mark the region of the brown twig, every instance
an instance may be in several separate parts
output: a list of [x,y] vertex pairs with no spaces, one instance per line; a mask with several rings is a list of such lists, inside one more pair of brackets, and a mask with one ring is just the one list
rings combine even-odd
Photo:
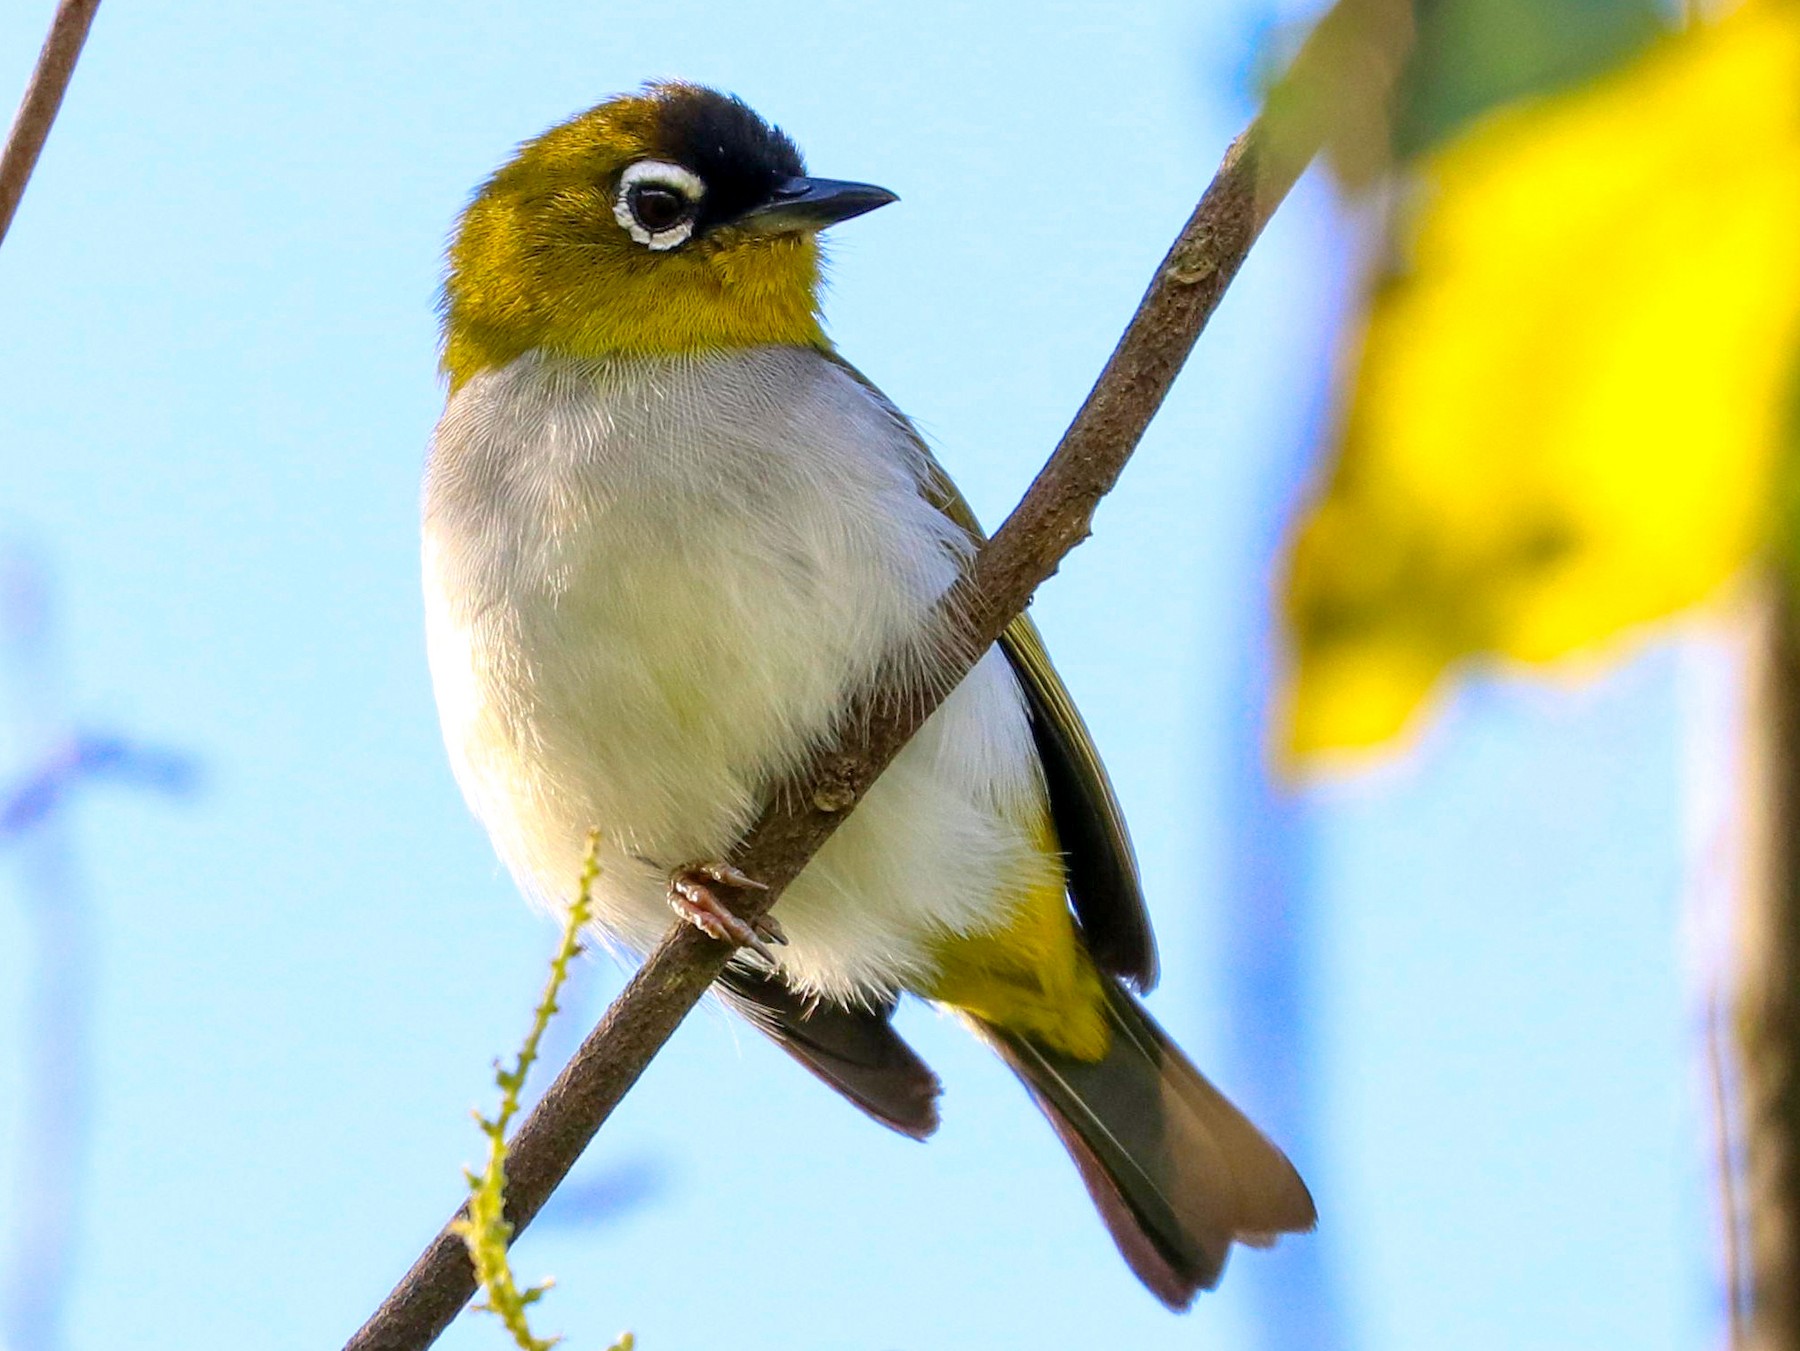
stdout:
[[5,237],[63,99],[100,0],[61,0],[0,156],[0,242]]
[[[1087,536],[1095,506],[1115,481],[1256,237],[1309,158],[1286,153],[1277,163],[1260,122],[1238,139],[1169,253],[1087,400],[1028,493],[932,616],[945,651],[959,654],[941,691],[926,699],[884,690],[865,700],[863,716],[847,719],[841,742],[772,796],[772,804],[731,860],[770,889],[739,896],[739,912],[751,919],[771,906],[890,761],[1077,543]],[[521,1127],[511,1147],[508,1186],[509,1217],[522,1232],[662,1045],[723,969],[731,950],[685,924],[677,924],[652,953]],[[415,1351],[430,1344],[472,1295],[475,1283],[462,1241],[446,1227],[351,1342],[345,1351]]]

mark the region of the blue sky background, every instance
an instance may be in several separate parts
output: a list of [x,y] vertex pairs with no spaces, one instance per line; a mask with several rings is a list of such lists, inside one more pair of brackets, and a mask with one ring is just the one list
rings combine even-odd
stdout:
[[[525,136],[645,77],[684,76],[734,89],[797,136],[816,172],[885,183],[903,203],[837,232],[829,320],[842,349],[917,418],[990,523],[1013,502],[1068,419],[1247,107],[1245,74],[1275,13],[1260,3],[544,4],[109,5],[0,261],[0,531],[54,561],[76,715],[187,748],[205,764],[206,791],[188,805],[98,788],[79,810],[83,873],[104,929],[93,959],[99,1091],[70,1337],[72,1347],[330,1347],[352,1332],[451,1209],[480,1143],[466,1112],[491,1101],[488,1061],[517,1043],[555,934],[517,901],[455,793],[438,743],[421,644],[416,555],[417,475],[438,404],[433,303],[443,239],[468,190]],[[1324,1216],[1314,1251],[1334,1269],[1354,1347],[1696,1347],[1714,1334],[1702,1168],[1678,946],[1683,664],[1665,649],[1573,690],[1485,684],[1465,695],[1414,760],[1266,812],[1246,809],[1275,541],[1320,421],[1347,251],[1324,185],[1309,181],[1275,223],[1085,545],[1044,590],[1036,611],[1106,755],[1138,841],[1165,960],[1154,1011],[1227,1087],[1257,1098],[1258,1068],[1227,1036],[1248,836],[1271,830],[1315,920],[1302,938],[1318,1044],[1303,1062],[1321,1113],[1296,1147]],[[583,1349],[628,1326],[659,1348],[1253,1347],[1284,1258],[1247,1254],[1187,1319],[1165,1314],[1121,1265],[1055,1141],[1003,1069],[953,1025],[914,1007],[903,1026],[947,1080],[944,1129],[924,1148],[879,1130],[716,1010],[690,1020],[583,1162],[576,1188],[517,1247],[520,1276],[560,1279],[539,1320]],[[0,1161],[16,1159],[24,1098],[26,933],[16,907],[0,905]],[[0,91],[22,86],[51,5],[0,9]],[[465,1317],[442,1345],[500,1347],[499,1327]],[[586,1017],[622,983],[609,963],[582,982]],[[648,1196],[596,1218],[619,1186]]]

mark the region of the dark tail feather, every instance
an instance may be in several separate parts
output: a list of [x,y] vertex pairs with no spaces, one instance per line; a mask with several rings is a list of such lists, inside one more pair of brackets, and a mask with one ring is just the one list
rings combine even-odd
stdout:
[[891,1026],[892,1004],[877,1008],[854,1007],[804,998],[787,987],[778,976],[735,965],[724,971],[717,985],[723,998],[820,1078],[876,1120],[911,1138],[925,1139],[937,1128],[938,1079]]
[[998,1028],[986,1025],[985,1033],[1028,1087],[1068,1150],[1124,1258],[1146,1286],[1171,1308],[1186,1309],[1198,1291],[1216,1286],[1233,1241],[1266,1247],[1282,1233],[1310,1230],[1317,1214],[1306,1187],[1286,1156],[1193,1067],[1131,995],[1108,980],[1112,1048],[1099,1062],[1080,1061]]

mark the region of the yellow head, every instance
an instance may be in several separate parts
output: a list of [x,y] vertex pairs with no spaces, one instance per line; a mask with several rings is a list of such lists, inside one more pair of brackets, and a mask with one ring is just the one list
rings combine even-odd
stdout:
[[454,388],[481,370],[504,364],[537,347],[577,356],[677,353],[766,344],[825,345],[818,312],[818,229],[894,200],[893,193],[867,185],[806,178],[797,147],[740,101],[694,85],[664,84],[608,101],[530,141],[475,194],[452,241],[443,299],[445,368]]

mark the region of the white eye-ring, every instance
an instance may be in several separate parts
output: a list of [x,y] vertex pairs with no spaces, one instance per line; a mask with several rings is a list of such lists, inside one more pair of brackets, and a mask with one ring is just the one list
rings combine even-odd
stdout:
[[694,231],[699,204],[705,192],[705,184],[696,174],[679,164],[645,159],[632,164],[623,171],[614,205],[615,220],[637,241],[653,251],[671,250],[686,242]]

